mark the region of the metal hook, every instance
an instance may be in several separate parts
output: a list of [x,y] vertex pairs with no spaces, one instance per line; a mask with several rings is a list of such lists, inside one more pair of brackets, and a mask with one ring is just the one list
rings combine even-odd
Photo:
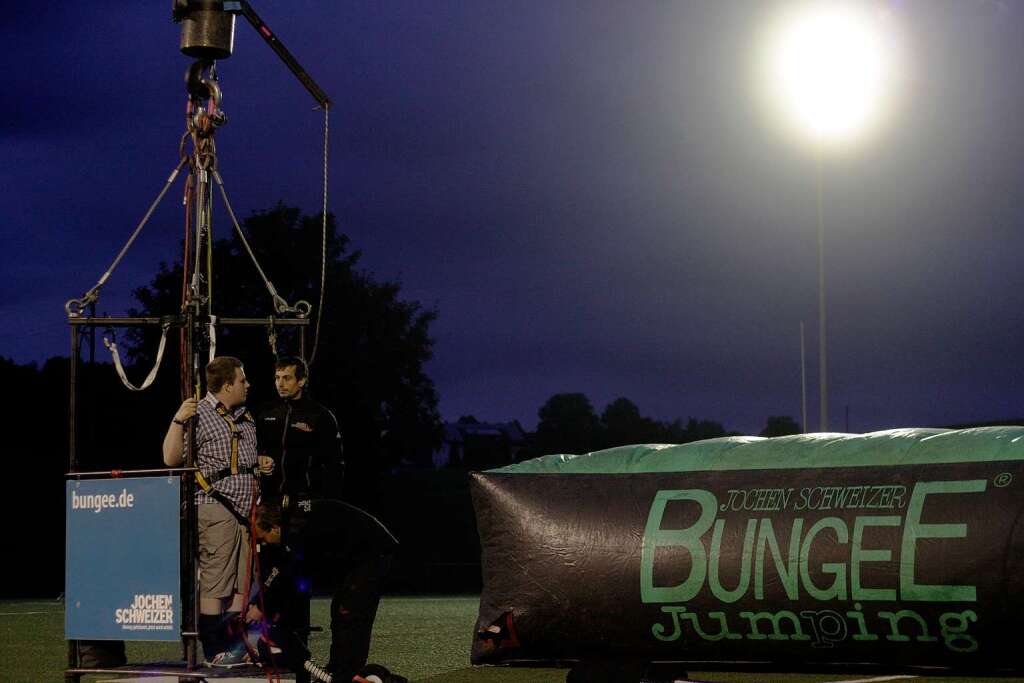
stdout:
[[203,72],[211,66],[212,62],[205,60],[198,60],[187,68],[185,76],[186,89],[191,98],[198,100],[206,99],[210,97],[210,92],[207,80],[203,78]]
[[307,318],[311,312],[312,307],[309,302],[302,300],[297,301],[294,306],[289,305],[283,298],[275,294],[273,297],[275,311],[280,314],[289,313],[294,314],[300,318]]
[[84,299],[70,299],[65,304],[65,309],[66,313],[69,318],[75,318],[80,317],[85,306]]
[[65,311],[69,318],[76,318],[81,317],[85,309],[88,305],[93,304],[98,301],[99,287],[90,290],[80,298],[68,300],[65,304]]

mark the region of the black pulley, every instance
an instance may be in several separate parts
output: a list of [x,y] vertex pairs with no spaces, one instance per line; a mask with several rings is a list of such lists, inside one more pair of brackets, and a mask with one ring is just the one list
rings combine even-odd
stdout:
[[223,0],[175,0],[173,14],[174,18],[182,23],[182,28],[180,48],[183,53],[191,57],[206,60],[222,60],[231,56],[233,49],[235,15],[225,11]]

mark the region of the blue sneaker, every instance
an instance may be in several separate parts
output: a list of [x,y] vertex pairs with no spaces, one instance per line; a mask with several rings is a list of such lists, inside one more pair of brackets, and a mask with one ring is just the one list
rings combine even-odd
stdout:
[[257,652],[261,636],[263,631],[257,623],[248,627],[243,635],[237,638],[229,649],[216,655],[210,662],[211,666],[226,668],[239,667],[254,663],[251,653]]
[[220,653],[213,657],[210,663],[212,667],[227,668],[232,668],[246,666],[251,664],[251,658],[243,643],[239,642],[229,650]]

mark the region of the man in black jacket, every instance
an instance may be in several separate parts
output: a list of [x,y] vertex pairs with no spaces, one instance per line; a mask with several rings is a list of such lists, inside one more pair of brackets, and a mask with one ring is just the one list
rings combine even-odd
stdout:
[[257,421],[258,441],[261,456],[270,456],[275,464],[272,475],[262,477],[261,484],[262,501],[281,504],[286,516],[303,500],[318,498],[340,499],[344,468],[342,438],[335,416],[326,408],[308,396],[308,375],[305,361],[297,357],[281,357],[276,363],[275,386],[281,400],[261,412]]
[[[340,499],[344,469],[342,437],[336,420],[332,412],[308,396],[308,366],[300,357],[286,356],[279,358],[275,367],[275,386],[280,400],[261,411],[256,422],[259,452],[262,457],[271,457],[274,465],[269,473],[260,477],[261,502],[279,507],[285,529],[293,523],[300,524],[307,513],[312,499]],[[309,630],[309,594],[305,593],[288,610],[297,631],[305,637]]]

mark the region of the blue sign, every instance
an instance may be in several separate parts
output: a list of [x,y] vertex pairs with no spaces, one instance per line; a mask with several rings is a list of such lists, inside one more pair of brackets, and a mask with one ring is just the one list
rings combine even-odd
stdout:
[[66,522],[65,637],[71,639],[176,641],[181,637],[180,572],[180,479],[176,477],[157,477],[69,481],[66,485]]

